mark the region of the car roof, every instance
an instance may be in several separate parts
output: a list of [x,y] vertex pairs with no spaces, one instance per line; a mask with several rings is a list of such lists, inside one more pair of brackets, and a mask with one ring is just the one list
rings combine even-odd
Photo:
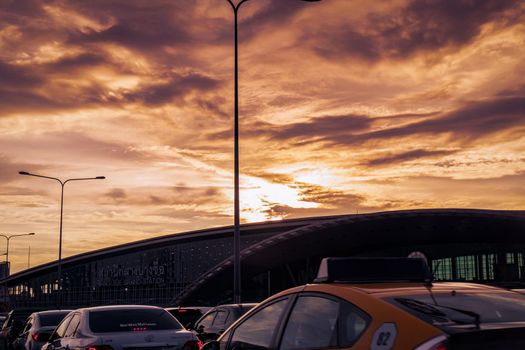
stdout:
[[505,289],[482,284],[459,282],[435,282],[430,285],[418,282],[406,282],[404,283],[377,283],[357,284],[341,283],[317,284],[309,285],[311,291],[313,285],[318,287],[316,289],[322,290],[324,286],[331,286],[331,288],[340,288],[351,289],[365,293],[375,297],[383,297],[403,295],[410,295],[428,293],[429,289],[434,293],[444,293],[456,291],[460,291],[472,293],[483,292],[498,292],[505,291]]
[[356,286],[350,286],[353,288],[357,288],[366,293],[374,295],[378,297],[383,297],[401,295],[410,295],[415,294],[428,293],[429,289],[434,293],[451,293],[454,291],[460,291],[472,293],[483,292],[497,292],[504,291],[504,289],[487,285],[473,283],[455,282],[436,282],[429,285],[419,283],[389,284],[384,285],[379,284]]
[[171,307],[163,308],[168,311],[177,310],[198,310],[202,311],[211,309],[213,307],[205,306],[179,306],[175,307]]
[[[349,289],[378,298],[393,297],[401,295],[412,295],[425,293],[429,293],[429,285],[419,282],[414,282],[392,283],[368,283],[364,284],[348,283],[319,283],[309,284],[291,288],[274,295],[269,299],[274,299],[284,295],[296,293],[300,292],[306,289],[310,291],[328,292],[337,289]],[[482,284],[459,282],[435,282],[430,286],[432,293],[445,293],[455,291],[460,291],[473,293],[482,292],[500,292],[508,290],[496,287]]]
[[59,314],[68,313],[74,310],[69,310],[65,309],[63,310],[51,310],[36,312],[35,312],[31,315],[42,315]]
[[110,305],[108,306],[100,306],[84,308],[78,309],[78,311],[103,311],[120,310],[141,309],[156,309],[166,311],[166,310],[160,307],[149,305]]
[[215,306],[214,308],[225,307],[252,307],[258,304],[256,303],[242,303],[240,304],[223,304]]

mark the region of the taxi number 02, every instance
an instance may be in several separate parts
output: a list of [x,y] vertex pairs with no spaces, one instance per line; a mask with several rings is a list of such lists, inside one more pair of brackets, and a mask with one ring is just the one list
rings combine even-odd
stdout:
[[384,323],[376,330],[374,334],[372,339],[371,350],[390,350],[392,347],[397,336],[397,329],[395,323]]

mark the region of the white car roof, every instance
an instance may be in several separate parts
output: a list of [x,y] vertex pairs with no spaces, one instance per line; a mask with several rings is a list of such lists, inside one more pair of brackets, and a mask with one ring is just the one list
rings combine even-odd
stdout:
[[78,309],[78,311],[86,312],[87,311],[102,311],[121,310],[142,309],[156,309],[165,311],[163,308],[155,306],[147,305],[111,305],[109,306],[100,306],[84,308]]

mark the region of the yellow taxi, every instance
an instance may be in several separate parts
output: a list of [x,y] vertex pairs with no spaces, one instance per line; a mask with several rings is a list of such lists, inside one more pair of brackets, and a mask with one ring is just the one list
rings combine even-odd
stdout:
[[278,349],[282,350],[331,349],[404,350],[525,349],[525,296],[508,290],[473,283],[432,282],[430,271],[424,260],[411,258],[325,258],[321,263],[315,283],[289,289],[277,294],[262,302],[230,327],[216,340],[203,345],[203,350],[251,350]]

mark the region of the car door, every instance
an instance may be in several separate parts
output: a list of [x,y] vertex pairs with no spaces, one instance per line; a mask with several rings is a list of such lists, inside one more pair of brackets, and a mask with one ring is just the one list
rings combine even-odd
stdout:
[[46,350],[57,350],[64,349],[63,340],[65,334],[69,324],[73,316],[74,315],[67,315],[57,327],[50,338],[48,343],[49,343]]
[[221,338],[219,342],[219,348],[222,350],[235,350],[239,349],[248,350],[265,350],[274,348],[281,330],[284,318],[288,312],[289,306],[293,296],[286,296],[267,303],[256,308],[245,318],[228,330]]
[[61,345],[63,350],[75,349],[79,348],[78,345],[78,340],[75,335],[80,323],[80,313],[75,313],[71,315],[71,319],[67,326],[61,339]]
[[214,332],[212,328],[213,323],[214,319],[217,314],[217,311],[211,311],[202,317],[195,325],[194,329],[197,334],[198,338],[203,342],[205,342],[209,340],[216,339],[216,336],[214,339]]
[[298,350],[340,348],[353,348],[363,334],[370,323],[371,317],[362,310],[345,300],[323,293],[304,292],[298,294],[291,311],[284,326],[278,349],[283,350]]
[[209,331],[210,339],[217,339],[228,327],[231,311],[227,308],[218,308],[212,324]]
[[26,342],[30,346],[31,339],[30,335],[30,331],[32,327],[33,323],[33,317],[29,317],[24,324],[22,328],[22,330],[20,334],[13,342],[13,346],[14,350],[22,350],[26,348]]

